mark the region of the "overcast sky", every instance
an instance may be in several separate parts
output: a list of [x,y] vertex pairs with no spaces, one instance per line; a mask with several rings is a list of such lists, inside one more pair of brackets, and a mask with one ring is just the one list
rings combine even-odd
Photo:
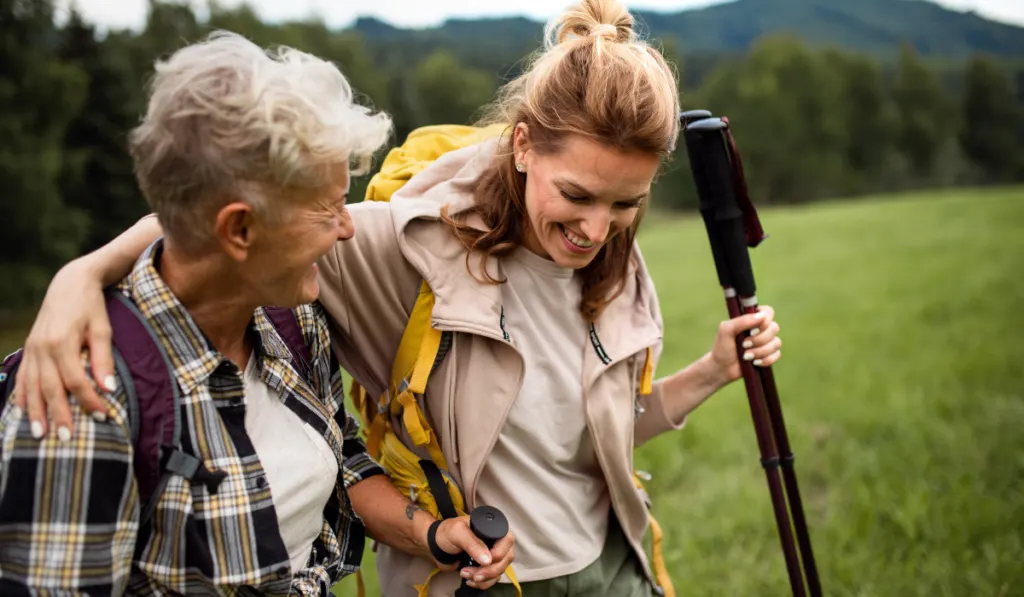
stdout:
[[[463,17],[523,15],[543,20],[560,11],[568,0],[268,0],[249,0],[264,20],[300,19],[311,14],[319,14],[331,27],[345,27],[357,16],[374,16],[398,26],[418,27],[436,24],[449,17]],[[104,28],[139,27],[144,22],[147,0],[59,0],[58,5],[64,7],[74,2],[87,20]],[[942,4],[958,10],[973,9],[986,17],[1024,26],[1024,0],[937,0]],[[632,9],[642,8],[669,11],[718,3],[714,0],[633,0],[626,3]],[[241,0],[219,0],[225,5],[237,5]],[[193,5],[202,7],[207,4],[201,0]],[[839,2],[857,0],[833,0]]]

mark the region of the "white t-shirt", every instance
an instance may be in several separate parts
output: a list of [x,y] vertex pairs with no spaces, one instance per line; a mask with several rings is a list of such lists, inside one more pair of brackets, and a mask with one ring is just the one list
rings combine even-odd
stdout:
[[322,436],[300,419],[281,399],[281,395],[260,379],[255,362],[258,357],[254,353],[249,359],[244,376],[244,385],[247,403],[245,419],[245,428],[264,469],[273,499],[281,536],[289,554],[293,573],[305,567],[310,555],[313,542],[322,530],[324,509],[336,484],[338,465],[336,457]]
[[588,327],[579,312],[581,285],[574,272],[521,248],[502,263],[507,282],[501,286],[506,330],[525,358],[525,377],[519,394],[484,469],[478,487],[479,503],[499,508],[507,515],[516,539],[516,573],[520,581],[534,581],[577,572],[597,559],[604,545],[610,501],[586,419],[582,386],[583,351],[589,348]]

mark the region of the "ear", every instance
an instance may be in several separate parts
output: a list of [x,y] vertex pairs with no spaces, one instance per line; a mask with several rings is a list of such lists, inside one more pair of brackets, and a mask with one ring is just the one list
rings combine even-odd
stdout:
[[528,126],[524,123],[518,123],[515,128],[513,134],[513,152],[516,163],[525,163],[527,154],[530,148],[529,137],[529,131]]
[[249,205],[241,202],[233,202],[224,206],[218,211],[215,223],[214,234],[217,241],[220,246],[230,258],[240,262],[246,259],[254,241],[254,227],[255,221],[253,208]]

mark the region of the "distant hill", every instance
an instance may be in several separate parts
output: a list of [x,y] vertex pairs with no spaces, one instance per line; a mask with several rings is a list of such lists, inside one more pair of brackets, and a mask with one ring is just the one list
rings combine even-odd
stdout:
[[[892,55],[902,43],[908,43],[921,54],[930,58],[961,60],[972,53],[981,52],[1004,58],[1024,58],[1024,28],[988,20],[973,13],[961,13],[924,0],[737,0],[725,4],[673,13],[634,11],[635,15],[648,36],[664,40],[672,39],[683,55],[742,53],[760,37],[771,34],[793,34],[814,45],[827,45],[849,50]],[[464,59],[475,55],[481,59],[514,53],[520,55],[538,46],[542,33],[542,23],[523,18],[465,20],[450,20],[438,27],[419,30],[398,29],[378,20],[363,18],[353,25],[377,51],[386,52],[396,44],[417,52],[428,52],[439,47],[447,47]],[[477,63],[481,67],[490,69],[502,65]]]

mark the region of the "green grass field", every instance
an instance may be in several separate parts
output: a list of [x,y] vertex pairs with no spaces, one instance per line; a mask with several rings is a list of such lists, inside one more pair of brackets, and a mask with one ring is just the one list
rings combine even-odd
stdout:
[[[753,252],[760,301],[776,308],[785,344],[776,374],[825,593],[830,596],[1010,597],[1024,595],[1024,369],[1018,350],[1024,318],[1024,188],[1004,190],[958,191],[762,211],[762,219],[771,238]],[[660,437],[638,451],[638,466],[654,474],[649,485],[665,535],[666,556],[679,596],[782,596],[790,593],[746,399],[741,384],[735,384],[702,406],[683,431]],[[701,222],[651,217],[641,242],[659,287],[666,325],[666,348],[659,375],[683,366],[706,351],[724,311]],[[371,553],[365,559],[368,595],[378,594]],[[335,593],[354,597],[355,579],[346,579]],[[8,333],[0,342],[17,343]]]
[[[1006,597],[1024,594],[1024,370],[1018,344],[1024,323],[1024,188],[977,192],[961,191],[816,205],[807,208],[762,210],[762,221],[771,237],[752,253],[761,301],[776,308],[784,341],[783,358],[775,369],[824,590],[830,596]],[[734,384],[700,408],[682,431],[660,437],[637,452],[638,466],[654,474],[649,485],[665,535],[666,558],[679,596],[783,596],[790,591],[743,385]],[[659,288],[666,328],[666,347],[658,373],[668,374],[706,351],[724,311],[701,222],[651,219],[640,241]],[[377,595],[372,555],[366,559],[367,595]],[[355,596],[353,580],[343,581],[336,594]]]

